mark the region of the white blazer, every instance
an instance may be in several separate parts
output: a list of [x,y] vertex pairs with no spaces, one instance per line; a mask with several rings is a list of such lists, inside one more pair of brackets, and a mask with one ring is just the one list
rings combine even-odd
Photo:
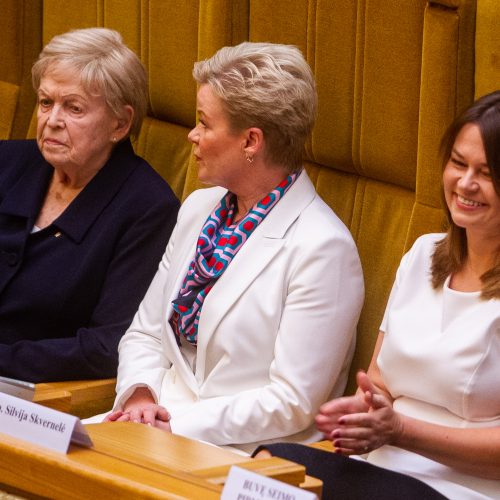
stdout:
[[205,299],[199,323],[197,352],[193,370],[178,346],[168,320],[172,313],[172,306],[193,256],[201,227],[226,190],[220,187],[195,191],[181,207],[177,223],[157,273],[131,325],[119,344],[120,358],[115,409],[119,409],[137,386],[148,386],[159,404],[165,406],[172,416],[171,427],[174,433],[220,445],[232,445],[250,453],[259,443],[281,440],[305,442],[320,438],[312,423],[321,403],[343,393],[354,346],[355,331],[364,296],[362,271],[356,247],[347,228],[317,194],[304,170],[295,183],[252,234]]

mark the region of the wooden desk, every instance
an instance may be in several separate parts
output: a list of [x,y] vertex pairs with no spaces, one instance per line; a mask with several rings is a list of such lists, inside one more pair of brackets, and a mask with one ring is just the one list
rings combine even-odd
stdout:
[[116,379],[111,379],[76,381],[68,381],[36,384],[35,394],[33,401],[36,403],[77,416],[83,419],[110,410],[114,402]]
[[54,452],[2,435],[0,442],[0,484],[14,487],[18,491],[54,499],[125,498],[200,498],[219,499],[221,488],[183,472],[179,471],[174,474],[159,473],[100,453],[92,449],[72,447],[67,455]]
[[[68,455],[53,452],[0,434],[0,489],[13,488],[17,491],[52,498],[201,498],[206,499],[219,498],[225,478],[232,464],[234,464],[297,486],[305,481],[305,471],[303,466],[277,458],[262,460],[251,459],[213,446],[166,433],[157,429],[127,422],[88,425],[87,429],[95,445],[90,449],[71,446]],[[313,490],[317,492],[321,482],[312,481]]]

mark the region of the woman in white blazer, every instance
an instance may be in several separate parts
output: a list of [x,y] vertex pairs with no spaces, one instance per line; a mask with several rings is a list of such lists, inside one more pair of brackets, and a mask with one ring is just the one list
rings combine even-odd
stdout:
[[246,42],[235,47],[225,47],[209,59],[195,64],[194,76],[200,85],[197,100],[198,124],[189,134],[198,164],[200,181],[217,187],[195,191],[181,207],[177,224],[157,273],[131,325],[120,343],[116,404],[107,421],[134,421],[153,425],[175,433],[221,445],[230,445],[249,452],[259,443],[285,439],[297,442],[312,441],[319,436],[312,423],[322,401],[343,394],[355,340],[355,330],[363,299],[363,277],[356,247],[347,228],[320,198],[302,166],[303,145],[314,124],[317,98],[312,72],[297,47]]

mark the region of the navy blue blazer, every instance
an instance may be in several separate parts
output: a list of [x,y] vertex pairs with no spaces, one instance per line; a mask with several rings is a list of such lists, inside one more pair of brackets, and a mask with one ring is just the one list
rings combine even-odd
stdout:
[[130,141],[117,145],[108,161],[66,209],[50,226],[32,234],[32,229],[42,204],[54,170],[44,159],[34,141],[0,141],[0,375],[36,382],[79,379],[115,377],[118,361],[117,344],[130,323],[156,271],[176,220],[179,202],[168,185],[147,162],[134,154]]

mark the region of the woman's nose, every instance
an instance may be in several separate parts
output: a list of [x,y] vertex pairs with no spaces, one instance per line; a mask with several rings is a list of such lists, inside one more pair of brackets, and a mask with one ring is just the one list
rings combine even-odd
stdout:
[[191,143],[196,144],[198,141],[198,134],[197,130],[198,126],[197,126],[191,130],[188,134],[188,139]]
[[64,122],[63,111],[60,106],[56,105],[54,105],[50,110],[49,115],[47,120],[47,124],[52,127],[58,127],[63,126]]
[[459,182],[460,187],[461,187],[465,190],[473,190],[477,189],[478,185],[475,173],[473,169],[469,167],[463,173],[458,182]]

